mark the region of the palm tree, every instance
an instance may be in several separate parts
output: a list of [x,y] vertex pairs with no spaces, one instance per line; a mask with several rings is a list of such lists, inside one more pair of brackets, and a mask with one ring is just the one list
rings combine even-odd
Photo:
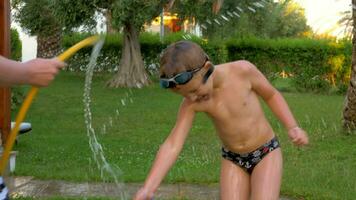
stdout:
[[342,17],[339,21],[338,19],[338,27],[344,27],[343,32],[346,38],[351,39],[352,37],[352,26],[353,28],[352,12],[350,11],[345,11],[340,13]]
[[356,7],[355,9],[356,4],[356,0],[352,0],[352,8],[353,30],[352,35],[353,33],[352,44],[353,44],[352,55],[351,77],[349,86],[348,88],[343,111],[343,127],[349,130],[354,130],[356,127],[356,31]]
[[52,58],[58,55],[58,54],[61,50],[62,31],[60,26],[58,26],[50,33],[52,34],[40,34],[40,32],[37,36],[37,57],[42,58]]
[[49,0],[12,0],[12,9],[14,13],[13,15],[15,19],[21,26],[26,32],[32,36],[37,36],[37,57],[51,58],[57,55],[61,51],[62,26],[57,18],[55,17]]

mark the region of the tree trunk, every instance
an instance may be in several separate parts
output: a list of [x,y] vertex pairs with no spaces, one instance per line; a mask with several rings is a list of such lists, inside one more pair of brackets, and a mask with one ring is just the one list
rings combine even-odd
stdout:
[[[0,87],[0,133],[1,137],[0,142],[0,147],[2,147],[6,142],[11,130],[11,124],[10,126],[11,118],[11,91],[9,87]],[[0,4],[0,25],[1,29],[0,30],[0,55],[9,58],[11,54],[10,35],[11,35],[10,30],[11,21],[10,20],[11,13],[10,10],[10,1],[4,0]]]
[[218,14],[218,13],[220,10],[222,6],[223,2],[223,0],[216,0],[213,2],[213,6],[212,9],[214,14]]
[[136,88],[140,88],[149,84],[150,82],[149,77],[146,72],[141,54],[140,46],[138,37],[139,33],[135,27],[131,24],[126,24],[123,31],[123,45],[122,54],[119,66],[119,69],[117,73],[112,79],[108,81],[107,85],[110,87],[116,87],[114,88],[123,87]]
[[343,127],[350,131],[356,129],[356,31],[356,9],[355,11],[356,0],[352,0],[352,5],[353,11],[352,9],[353,28],[353,32],[352,45],[353,43],[352,56],[351,77],[350,82],[345,100],[344,108],[343,113]]
[[112,23],[112,11],[109,9],[108,8],[105,12],[106,24],[106,30],[107,34],[110,34],[118,32],[116,30],[116,29],[113,28]]
[[55,29],[57,30],[53,30],[53,34],[49,35],[45,34],[39,34],[37,37],[37,57],[42,58],[52,58],[58,55],[58,54],[61,50],[61,41],[62,35],[61,28],[59,27]]

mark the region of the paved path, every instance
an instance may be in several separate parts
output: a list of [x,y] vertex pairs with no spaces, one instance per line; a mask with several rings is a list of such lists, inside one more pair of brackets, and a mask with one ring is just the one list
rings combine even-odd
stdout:
[[[31,177],[7,177],[6,182],[11,192],[12,196],[35,197],[33,198],[58,196],[69,197],[111,197],[114,199],[121,198],[121,191],[125,190],[126,196],[131,197],[138,189],[141,184],[131,183],[127,183],[120,187],[112,183],[78,183],[55,180],[36,180]],[[184,184],[162,184],[156,195],[156,199],[170,199],[176,197],[183,197],[194,200],[218,200],[219,195],[218,184],[210,185]],[[281,198],[281,200],[291,200],[287,198]]]

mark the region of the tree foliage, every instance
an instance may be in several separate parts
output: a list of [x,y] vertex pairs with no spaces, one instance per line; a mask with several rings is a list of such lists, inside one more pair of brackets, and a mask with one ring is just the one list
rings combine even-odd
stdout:
[[118,73],[107,83],[111,87],[141,87],[150,83],[149,78],[145,70],[140,48],[138,37],[145,23],[149,23],[161,12],[163,5],[167,2],[159,0],[94,0],[92,4],[86,4],[86,0],[78,0],[76,1],[82,5],[90,7],[91,8],[86,9],[93,17],[97,11],[106,14],[111,13],[112,25],[116,30],[122,30],[123,40],[122,53]]
[[352,12],[350,11],[345,11],[340,13],[341,15],[341,19],[338,20],[338,22],[339,26],[344,27],[343,34],[346,38],[351,40],[352,38],[353,21],[352,16]]
[[277,17],[277,29],[274,31],[276,32],[275,36],[280,37],[289,37],[300,36],[301,33],[311,30],[311,28],[307,25],[307,21],[305,16],[305,12],[303,8],[298,4],[292,1],[289,1],[285,0],[275,6],[280,7],[279,12],[279,17]]
[[72,32],[76,28],[80,27],[88,32],[93,32],[97,23],[95,18],[95,14],[96,8],[94,3],[90,1],[57,0],[48,0],[52,2],[51,3],[53,9],[54,15],[59,21],[63,27],[63,31],[68,32]]
[[49,58],[57,55],[61,50],[61,40],[63,32],[71,31],[75,28],[80,26],[93,28],[95,24],[92,13],[90,11],[91,6],[88,6],[82,2],[63,0],[13,0],[12,3],[13,14],[15,21],[19,23],[25,32],[32,36],[37,36],[37,57]]
[[160,14],[163,5],[163,1],[159,0],[119,0],[114,4],[113,15],[113,23],[114,27],[118,28],[118,29],[125,26],[129,23],[135,26],[138,30],[142,30],[144,23],[149,23],[156,17]]
[[182,0],[180,1],[176,1],[173,8],[173,12],[176,12],[182,19],[195,19],[203,28],[203,34],[205,37],[212,38],[225,39],[231,37],[237,37],[254,36],[270,38],[299,36],[303,32],[310,30],[306,23],[306,19],[304,14],[304,10],[297,4],[290,0],[281,0],[277,2],[273,0],[261,0],[257,1],[245,0],[224,0],[224,1],[220,10],[216,15],[210,7],[214,7],[214,0],[200,0],[190,1]]
[[49,0],[12,0],[12,8],[15,21],[19,23],[24,30],[24,31],[33,36],[40,34],[51,34],[52,30],[57,28],[60,24],[59,20],[53,15],[53,8]]
[[96,24],[94,16],[95,9],[94,4],[83,1],[59,0],[12,0],[12,6],[13,14],[15,21],[19,23],[24,30],[29,34],[34,36],[37,35],[51,35],[53,31],[58,29],[58,27],[63,31],[69,32],[78,27],[90,27],[86,30],[92,30]]

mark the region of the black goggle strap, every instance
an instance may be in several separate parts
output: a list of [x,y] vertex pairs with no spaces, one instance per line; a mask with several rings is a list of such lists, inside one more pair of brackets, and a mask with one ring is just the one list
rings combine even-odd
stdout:
[[210,76],[213,72],[214,70],[214,66],[212,65],[206,73],[203,78],[203,84],[205,84]]

